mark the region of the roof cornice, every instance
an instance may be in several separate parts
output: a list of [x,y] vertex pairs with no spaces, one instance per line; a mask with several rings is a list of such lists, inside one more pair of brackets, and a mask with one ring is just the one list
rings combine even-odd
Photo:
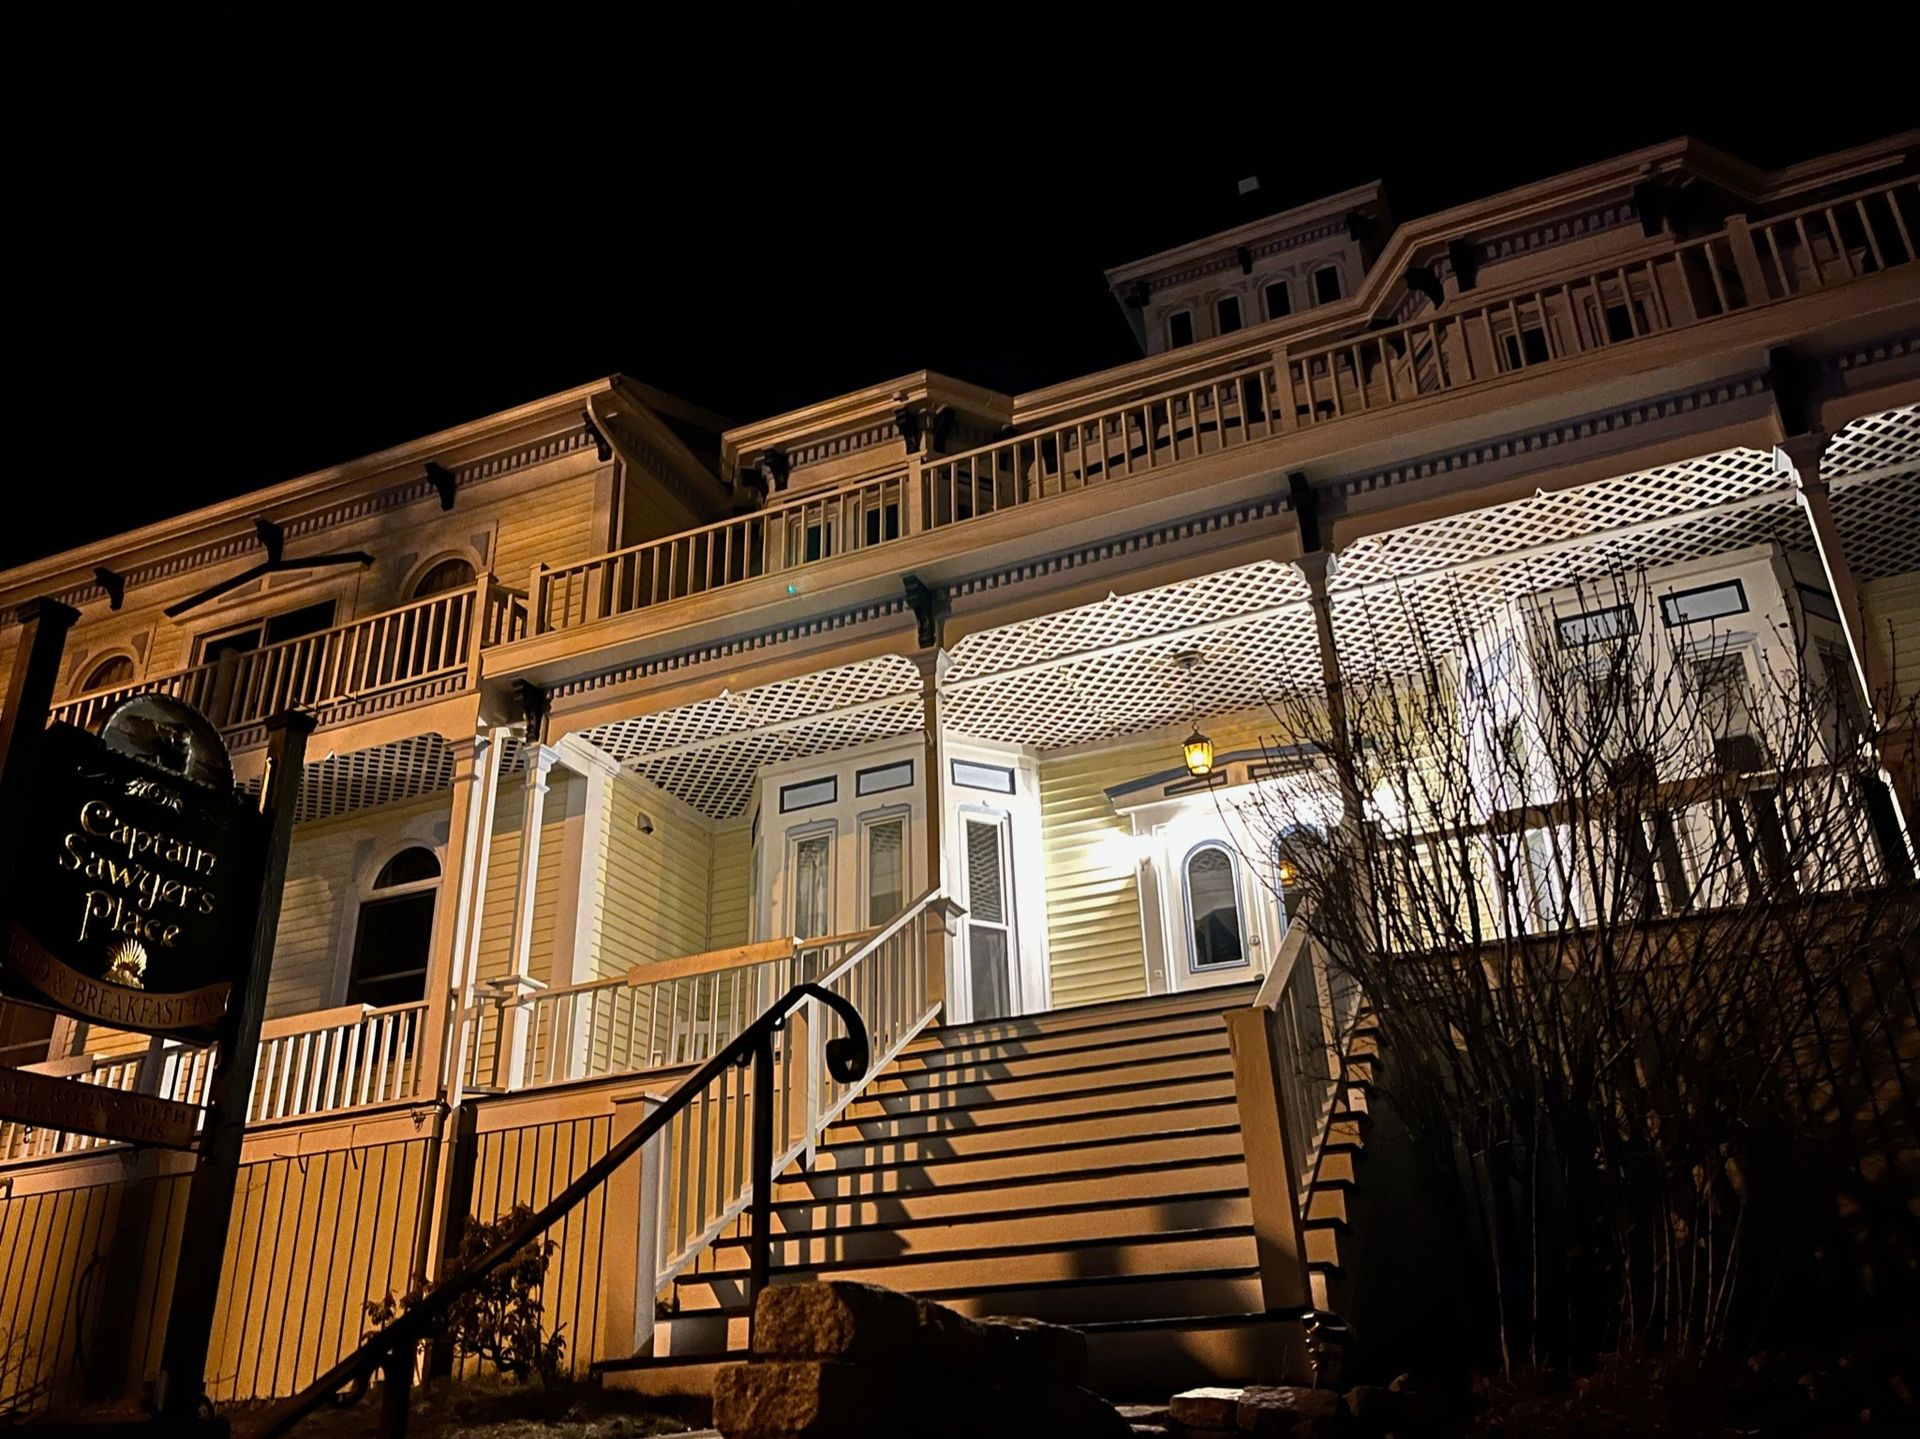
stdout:
[[288,481],[0,572],[0,608],[52,592],[72,604],[100,597],[92,575],[97,566],[121,571],[133,586],[249,553],[258,545],[252,519],[262,515],[282,524],[290,538],[433,494],[424,466],[431,459],[454,472],[457,484],[472,484],[591,444],[581,416],[590,398],[608,391],[612,381],[603,379]]

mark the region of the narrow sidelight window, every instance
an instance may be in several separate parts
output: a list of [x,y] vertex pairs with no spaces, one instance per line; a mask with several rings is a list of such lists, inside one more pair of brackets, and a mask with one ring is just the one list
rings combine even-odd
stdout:
[[793,842],[790,869],[792,887],[791,930],[793,936],[800,939],[818,938],[831,933],[831,833],[822,831],[800,837]]
[[1012,1012],[1011,965],[1013,953],[1010,890],[1005,820],[966,818],[964,853],[968,902],[967,951],[972,1001],[972,1020],[979,1021],[1004,1017]]
[[906,820],[902,814],[869,821],[865,827],[866,923],[869,927],[884,926],[905,908]]

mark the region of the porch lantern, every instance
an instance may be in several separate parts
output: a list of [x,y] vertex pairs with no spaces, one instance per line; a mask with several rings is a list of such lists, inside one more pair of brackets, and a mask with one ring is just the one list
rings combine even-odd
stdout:
[[1189,774],[1199,779],[1210,775],[1213,769],[1215,755],[1213,741],[1196,727],[1183,744],[1184,761]]

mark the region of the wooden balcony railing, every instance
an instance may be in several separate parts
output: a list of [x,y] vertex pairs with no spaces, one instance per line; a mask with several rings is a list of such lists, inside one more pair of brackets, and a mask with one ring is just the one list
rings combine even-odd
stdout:
[[1282,405],[1294,425],[1315,426],[1490,382],[1508,374],[1527,371],[1849,281],[1920,259],[1920,182],[1903,181],[1752,224],[1736,219],[1716,234],[1654,249],[1548,285],[1494,296],[1408,324],[1284,355]]
[[[264,1028],[247,1123],[300,1118],[420,1097],[423,1089],[419,1058],[427,1005],[416,1002],[383,1008],[354,1006],[269,1021]],[[107,1056],[84,1055],[25,1067],[30,1071],[196,1105],[203,1103],[215,1053],[213,1048],[157,1039],[141,1052]],[[0,1120],[0,1163],[45,1158],[103,1147],[113,1141]]]
[[989,516],[1079,489],[1183,463],[1218,451],[1463,390],[1854,280],[1920,260],[1920,182],[1904,180],[1754,223],[1736,218],[1714,235],[1677,242],[1667,240],[1550,284],[1482,297],[1414,322],[1301,349],[1280,349],[1265,361],[1174,387],[952,456],[915,457],[899,470],[572,564],[536,567],[529,586],[530,632],[535,635],[590,624]]
[[480,650],[521,638],[526,628],[525,598],[485,577],[471,587],[440,594],[318,632],[125,685],[79,696],[54,710],[54,718],[92,728],[121,700],[144,693],[167,694],[192,705],[223,731],[246,730],[284,709],[298,707],[316,712],[322,722],[387,710],[472,687]]

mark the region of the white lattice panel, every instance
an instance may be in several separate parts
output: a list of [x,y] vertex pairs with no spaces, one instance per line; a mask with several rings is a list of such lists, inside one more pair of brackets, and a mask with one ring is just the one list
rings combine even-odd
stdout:
[[743,813],[751,801],[755,773],[762,765],[809,756],[918,730],[922,722],[919,675],[911,662],[896,655],[739,692],[671,710],[606,724],[588,732],[587,738],[623,763],[711,817],[724,820]]
[[1305,599],[1308,587],[1295,566],[1269,561],[1072,609],[964,638],[952,649],[945,678],[951,683],[1217,621]]
[[1486,561],[1541,545],[1554,545],[1716,506],[1742,502],[1783,489],[1769,453],[1742,449],[1555,492],[1551,492],[1362,538],[1339,552],[1330,588],[1343,590]]
[[1822,457],[1822,473],[1830,482],[1865,471],[1920,461],[1920,406],[1909,406],[1856,420],[1843,427],[1832,436]]
[[[1310,609],[1302,599],[1282,609],[1194,636],[1144,637],[1127,647],[1077,659],[1060,658],[1046,667],[983,683],[950,696],[945,704],[949,724],[958,733],[988,740],[1055,748],[1191,721],[1196,716],[1248,709],[1295,685],[1318,679],[1319,663]],[[1182,669],[1178,657],[1189,652],[1200,657],[1192,670]]]
[[[369,809],[451,788],[453,767],[452,751],[446,740],[436,734],[422,734],[356,753],[333,755],[305,764],[296,821],[302,823]],[[248,782],[249,791],[258,794],[261,781],[257,778]]]
[[1863,483],[1834,487],[1832,503],[1844,550],[1858,582],[1920,569],[1920,467],[1900,474],[1882,475]]

